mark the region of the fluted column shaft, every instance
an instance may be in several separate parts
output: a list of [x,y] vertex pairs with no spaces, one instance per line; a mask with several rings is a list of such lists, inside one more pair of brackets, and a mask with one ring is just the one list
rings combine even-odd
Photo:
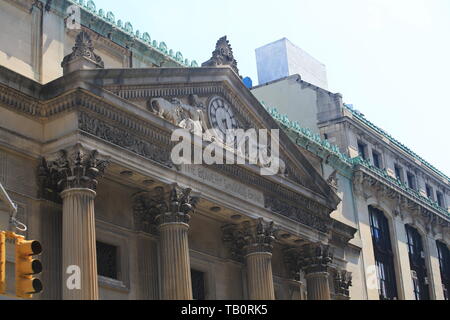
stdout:
[[[63,217],[62,222],[63,226],[62,241],[63,265],[63,300],[98,300],[98,285],[97,268],[94,200],[96,194],[93,190],[85,188],[74,188],[72,189],[67,189],[60,194],[63,200]],[[79,287],[77,284],[77,270],[80,271]]]
[[246,261],[248,288],[249,300],[275,300],[274,290],[272,268],[272,254],[269,252],[256,252],[250,254],[245,257]]
[[330,292],[328,279],[329,275],[328,272],[318,272],[316,273],[310,273],[305,276],[307,283],[307,296],[308,300],[330,300]]
[[170,223],[164,223],[159,225],[161,253],[161,269],[162,291],[162,300],[192,300],[192,289],[188,240],[188,235],[189,225],[181,222],[174,222]]

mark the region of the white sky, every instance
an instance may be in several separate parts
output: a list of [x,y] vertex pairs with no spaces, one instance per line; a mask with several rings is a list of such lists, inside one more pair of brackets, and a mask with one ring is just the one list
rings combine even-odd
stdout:
[[303,49],[327,66],[330,91],[343,93],[344,101],[364,113],[368,119],[392,135],[446,174],[450,176],[450,103],[448,98],[450,94],[450,0],[221,0],[185,0],[94,0],[98,8],[113,11],[117,19],[131,22],[135,30],[148,31],[152,39],[166,42],[169,48],[182,52],[185,58],[201,63],[209,59],[218,38],[226,34],[233,48],[241,75],[250,76],[257,85],[255,53],[256,48],[284,37]]

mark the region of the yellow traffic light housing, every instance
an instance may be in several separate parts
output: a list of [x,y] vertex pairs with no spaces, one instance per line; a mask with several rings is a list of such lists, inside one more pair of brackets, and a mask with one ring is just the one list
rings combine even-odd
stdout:
[[0,294],[5,294],[6,288],[6,236],[5,232],[0,232]]
[[33,240],[26,241],[23,236],[17,236],[15,248],[16,263],[15,267],[16,273],[16,296],[24,298],[32,298],[32,295],[41,292],[43,288],[41,281],[37,279],[33,276],[42,272],[42,265],[40,261],[36,259],[33,259],[33,256],[41,254],[42,250],[42,247],[39,241]]

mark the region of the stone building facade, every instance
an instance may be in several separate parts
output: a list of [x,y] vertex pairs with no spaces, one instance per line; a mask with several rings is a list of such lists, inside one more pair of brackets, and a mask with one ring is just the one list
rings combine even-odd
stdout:
[[309,151],[312,157],[317,157],[321,163],[317,168],[322,175],[336,182],[337,192],[343,202],[332,216],[358,230],[352,242],[360,248],[360,261],[349,268],[360,285],[351,287],[351,296],[361,299],[448,299],[450,267],[449,253],[450,237],[450,179],[401,143],[365,118],[362,113],[343,103],[342,95],[325,90],[302,80],[300,75],[291,75],[253,88],[251,92],[268,106],[277,106],[267,109],[298,145]]
[[[284,165],[275,175],[260,175],[260,164],[224,165],[218,164],[176,165],[170,155],[177,142],[171,140],[172,133],[181,127],[190,128],[189,135],[192,139],[210,129],[217,133],[221,121],[229,121],[235,129],[283,129],[275,119],[243,84],[230,46],[225,37],[219,40],[210,60],[199,67],[151,38],[149,34],[134,31],[131,24],[115,20],[113,13],[97,10],[93,1],[44,0],[5,0],[0,3],[0,25],[3,29],[0,47],[0,181],[17,207],[16,219],[27,225],[26,237],[40,241],[44,249],[41,260],[44,266],[41,278],[45,288],[35,299],[350,299],[352,279],[349,269],[359,265],[361,248],[353,239],[357,228],[340,219],[341,211],[337,210],[341,202],[332,180],[326,181],[318,171],[322,160],[300,146],[295,144],[284,130],[279,131],[280,157]],[[8,292],[14,292],[13,257],[8,254]],[[4,223],[10,213],[1,203],[2,229],[11,228]],[[78,13],[80,19],[78,29],[72,23]],[[209,143],[202,142],[195,147],[205,150]],[[219,134],[209,142],[221,144]],[[228,115],[226,119],[218,117],[220,113]]]

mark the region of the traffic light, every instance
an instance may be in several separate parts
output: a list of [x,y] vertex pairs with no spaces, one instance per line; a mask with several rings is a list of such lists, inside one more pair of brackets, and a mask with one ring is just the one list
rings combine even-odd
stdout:
[[16,296],[23,298],[32,298],[32,295],[41,292],[43,288],[41,281],[33,276],[42,272],[42,265],[40,261],[36,259],[33,259],[33,256],[38,255],[42,252],[42,248],[40,242],[35,240],[25,240],[23,236],[17,236],[15,250],[16,258]]

